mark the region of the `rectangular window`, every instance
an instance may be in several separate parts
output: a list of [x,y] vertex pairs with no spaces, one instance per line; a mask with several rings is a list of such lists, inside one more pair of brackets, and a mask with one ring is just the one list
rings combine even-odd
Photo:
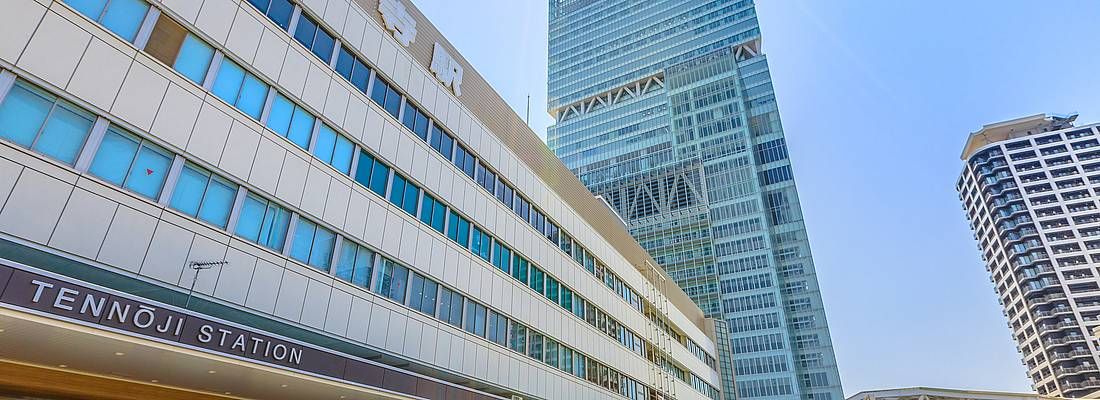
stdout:
[[476,255],[486,261],[490,261],[490,249],[492,238],[475,225],[472,229],[473,232],[470,250]]
[[491,310],[488,310],[487,339],[502,346],[508,346],[507,337],[508,319],[502,315]]
[[113,127],[106,132],[89,170],[90,173],[112,184],[128,189],[149,199],[156,200],[161,191],[172,162],[173,155],[165,150],[127,132]]
[[379,294],[398,302],[398,303],[405,304],[406,293],[409,275],[409,269],[388,259],[383,258],[376,279],[376,284],[375,291]]
[[285,30],[289,29],[290,22],[292,15],[294,6],[287,0],[247,0],[255,7],[263,14],[264,14],[276,24]]
[[457,293],[445,287],[441,287],[438,306],[439,310],[439,319],[456,327],[461,327],[462,321],[462,317],[463,297]]
[[567,311],[571,311],[572,305],[573,292],[569,289],[562,285],[561,290],[561,297],[559,301],[559,305]]
[[237,192],[239,186],[189,163],[183,169],[175,187],[170,205],[181,212],[212,224],[221,228],[225,228],[229,218]]
[[90,132],[96,116],[29,85],[19,80],[11,89],[0,106],[0,137],[19,145],[71,165],[74,163]]
[[392,85],[389,84],[376,73],[371,95],[371,99],[380,106],[382,106],[389,114],[395,118],[399,118],[400,110],[401,96]]
[[411,280],[409,307],[431,316],[435,315],[436,300],[438,288],[438,284],[431,280],[413,271]]
[[267,117],[266,126],[273,131],[286,138],[303,149],[308,150],[316,118],[307,111],[279,93],[276,93]]
[[357,88],[363,93],[367,93],[367,87],[369,82],[370,70],[364,62],[350,52],[346,47],[342,47],[337,61],[336,70]]
[[474,156],[467,150],[462,145],[456,144],[454,152],[454,157],[453,164],[473,180],[475,178],[476,160]]
[[528,281],[528,261],[522,257],[517,254],[513,255],[512,276],[517,280],[526,285]]
[[149,10],[149,4],[142,0],[64,0],[80,13],[101,24],[107,29],[129,42],[133,42]]
[[290,254],[292,258],[309,265],[313,266],[322,271],[329,271],[335,242],[335,234],[327,229],[321,227],[305,218],[300,217],[294,233]]
[[526,337],[527,329],[524,325],[511,321],[510,327],[509,344],[509,348],[514,351],[521,353],[525,353],[526,347]]
[[410,182],[400,174],[395,173],[391,184],[389,201],[393,204],[401,208],[411,215],[416,216],[417,206],[419,199],[419,195],[420,189],[414,184]]
[[555,279],[553,277],[547,276],[546,281],[547,282],[546,289],[546,296],[550,301],[554,303],[558,303],[560,296],[559,290],[560,288],[560,283]]
[[545,294],[544,279],[545,281],[545,273],[539,268],[532,265],[531,270],[529,286],[537,292],[541,294]]
[[256,120],[260,119],[269,89],[268,85],[254,75],[246,71],[240,66],[227,58],[224,58],[213,85],[212,92],[218,97],[237,108],[242,112]]
[[446,206],[425,192],[422,197],[420,212],[420,220],[424,223],[430,226],[438,232],[443,233],[444,229],[446,214]]
[[158,19],[144,50],[149,54],[199,85],[203,84],[210,66],[214,53],[214,49],[202,40],[191,34],[181,25],[170,18],[164,17]]
[[510,249],[498,241],[493,241],[493,265],[507,274],[510,272],[510,262],[512,258],[512,253]]
[[473,301],[467,300],[466,302],[465,323],[464,329],[468,332],[472,333],[480,337],[485,337],[486,331],[486,307]]
[[350,169],[354,147],[351,141],[342,135],[338,134],[332,128],[325,124],[321,124],[318,132],[317,141],[313,151],[314,155],[324,162],[331,165],[339,171],[346,174],[350,173]]
[[380,196],[385,196],[388,182],[390,169],[385,164],[374,158],[364,151],[360,149],[360,157],[358,162],[355,180]]
[[543,344],[544,338],[541,334],[531,331],[528,336],[529,336],[528,347],[528,356],[536,360],[543,361]]
[[237,222],[236,233],[243,238],[278,252],[283,249],[291,217],[291,212],[263,198],[250,193],[245,199]]
[[446,159],[451,160],[453,156],[454,139],[451,135],[443,130],[438,125],[432,124],[431,129],[431,147],[441,154]]
[[450,213],[450,221],[448,225],[448,237],[453,241],[454,241],[464,248],[468,247],[469,243],[469,230],[470,226],[469,221],[459,215],[452,210]]
[[298,23],[294,36],[297,41],[312,52],[326,64],[329,64],[335,47],[335,41],[332,35],[327,32],[311,17],[303,13],[300,17]]
[[345,239],[342,243],[340,255],[335,270],[336,277],[360,287],[369,288],[373,267],[374,253],[366,248],[358,245],[355,243]]
[[558,342],[548,337],[545,339],[544,362],[552,367],[557,368],[559,367],[559,347]]

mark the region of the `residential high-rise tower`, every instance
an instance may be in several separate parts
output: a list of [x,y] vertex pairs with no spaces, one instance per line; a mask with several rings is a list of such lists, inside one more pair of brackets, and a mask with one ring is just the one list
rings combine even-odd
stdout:
[[[823,400],[844,398],[786,147],[753,1],[681,0],[649,1],[550,0],[548,110],[556,122],[548,131],[548,144],[581,181],[616,210],[639,242],[708,315],[727,320],[739,398],[797,398]],[[723,391],[733,393],[732,382],[727,378]]]
[[965,163],[956,186],[984,261],[1034,387],[1040,395],[1081,397],[1100,389],[1100,352],[1091,335],[1100,325],[1100,284],[1096,267],[1100,261],[1100,214],[1097,210],[1097,185],[1100,181],[1100,145],[1096,125],[1073,127],[1075,116],[1061,117],[1040,114],[988,125],[970,135],[961,156]]

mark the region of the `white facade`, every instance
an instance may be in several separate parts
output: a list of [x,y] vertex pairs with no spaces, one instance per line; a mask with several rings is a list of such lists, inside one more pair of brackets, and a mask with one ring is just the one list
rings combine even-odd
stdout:
[[[379,362],[470,387],[490,395],[551,399],[601,399],[640,393],[620,385],[644,385],[676,399],[707,399],[707,387],[719,387],[713,329],[699,322],[700,311],[675,308],[600,232],[621,227],[594,227],[552,190],[536,167],[526,164],[381,24],[377,8],[345,0],[294,1],[290,30],[295,32],[306,17],[336,39],[329,58],[322,60],[323,39],[308,48],[247,0],[152,0],[134,30],[105,11],[92,19],[61,0],[8,0],[0,8],[0,109],[15,99],[56,97],[49,109],[73,109],[74,120],[91,122],[73,144],[51,136],[64,116],[51,114],[29,146],[0,130],[0,238],[25,248],[60,256],[146,284],[185,293],[192,282],[191,261],[227,260],[230,264],[201,273],[194,287],[195,299],[234,308],[350,346],[377,352]],[[409,102],[550,219],[612,273],[601,280],[517,214],[518,197],[509,208],[443,155],[400,121]],[[129,163],[125,179],[113,183],[106,173],[96,173],[106,143],[126,137],[167,157],[169,169],[138,168],[140,157]],[[284,212],[288,228],[283,245],[242,237],[250,199],[268,205],[260,213]],[[502,244],[568,290],[554,287],[555,295],[540,294],[515,277],[515,256],[497,265]],[[283,135],[271,127],[280,103],[314,117],[305,147],[294,144],[294,124]],[[463,309],[480,310],[487,333],[466,325],[467,311],[456,325],[446,323],[439,302],[446,289],[464,298]],[[516,323],[524,328],[529,354],[535,332],[559,345],[555,362],[515,351]],[[341,47],[372,71],[365,91],[336,71]],[[474,226],[488,235],[487,261],[448,235],[457,220],[471,222],[469,240],[479,240]],[[194,38],[210,47],[209,67],[195,80],[181,58]],[[348,249],[356,246],[369,255],[367,283],[340,276]],[[368,96],[380,80],[392,84],[402,100],[396,118]],[[361,171],[371,157],[385,169],[383,196],[372,191]],[[186,37],[174,66],[164,61],[165,39],[179,36],[163,19],[175,21]],[[592,379],[563,366],[566,349],[574,361],[581,356],[601,363]],[[446,210],[441,230],[425,220],[424,195]],[[396,179],[415,184],[415,200],[393,201]],[[190,212],[186,191],[201,172],[210,175]],[[599,322],[589,323],[572,306],[581,299],[599,311]],[[642,352],[596,328],[629,330]],[[241,68],[242,83],[227,103],[225,91],[234,66]],[[641,310],[659,310],[674,336],[662,331]],[[152,195],[144,195],[136,182],[164,176]],[[414,275],[435,283],[432,295],[417,292]],[[233,200],[222,216],[215,203],[222,188]],[[0,121],[26,127],[25,112],[13,112]],[[507,320],[506,337],[493,344],[493,326]],[[657,352],[670,365],[659,369],[643,353]],[[406,271],[406,289],[382,271]],[[622,295],[624,285],[643,298],[634,304]],[[428,298],[434,303],[427,314],[413,302]],[[74,158],[64,154],[64,146],[77,146]],[[247,96],[265,86],[262,100]],[[562,298],[566,292],[577,296],[568,305]]]
[[1095,188],[1100,179],[1100,143],[1096,125],[1073,127],[1071,119],[1038,115],[986,126],[972,135],[963,156],[966,164],[958,182],[958,190],[998,296],[1034,387],[1040,395],[1081,397],[1100,389],[1100,353],[1090,334],[1100,323],[1100,278],[1095,267],[1100,260],[1095,250],[1100,248],[1100,213],[1095,200],[1098,194]]

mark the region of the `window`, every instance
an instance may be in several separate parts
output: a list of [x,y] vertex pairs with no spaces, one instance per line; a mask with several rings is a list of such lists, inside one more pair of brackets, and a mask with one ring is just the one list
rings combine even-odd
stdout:
[[144,50],[155,58],[168,65],[187,78],[200,85],[204,83],[215,50],[202,40],[191,34],[182,26],[171,18],[163,17],[158,19]]
[[559,305],[567,311],[567,312],[571,310],[572,306],[572,302],[573,292],[569,289],[562,285],[561,290],[561,297],[559,301]]
[[509,348],[520,353],[525,353],[526,347],[526,336],[527,328],[521,324],[511,321],[510,327],[509,344]]
[[478,227],[474,226],[471,231],[473,231],[470,251],[477,255],[486,261],[490,261],[490,247],[492,239],[489,235],[485,233]]
[[315,123],[315,117],[307,111],[279,93],[276,93],[267,116],[266,126],[273,131],[286,138],[303,149],[308,149]]
[[414,105],[407,101],[405,105],[405,111],[402,117],[402,124],[415,133],[423,140],[428,141],[428,123],[427,116]]
[[545,339],[544,362],[552,367],[557,368],[559,367],[559,347],[558,342],[548,337]]
[[237,235],[268,248],[279,252],[283,249],[291,217],[291,213],[286,209],[253,194],[249,194],[245,199],[238,218],[236,229]]
[[354,145],[344,136],[336,133],[332,128],[322,123],[318,131],[317,142],[312,153],[322,161],[331,165],[342,173],[349,174],[354,150]]
[[439,285],[433,281],[419,274],[414,272],[411,279],[409,307],[431,316],[435,316],[436,298]]
[[525,284],[528,282],[528,261],[522,257],[517,254],[513,255],[512,276],[519,281]]
[[543,360],[543,341],[544,337],[540,334],[533,331],[529,333],[528,350],[528,356],[534,359],[541,361]]
[[360,149],[360,154],[355,175],[355,180],[380,196],[385,196],[389,177],[390,168],[364,151]]
[[16,144],[69,164],[74,163],[93,125],[95,117],[91,114],[59,99],[19,81],[11,89],[0,106],[0,137]]
[[437,125],[432,124],[431,129],[431,138],[430,143],[431,147],[441,154],[446,159],[451,160],[453,155],[454,140],[452,136]]
[[545,291],[544,282],[545,276],[544,272],[540,269],[532,265],[531,270],[529,286],[537,292],[544,295]]
[[411,215],[416,216],[417,204],[419,201],[419,193],[420,189],[414,184],[410,182],[400,174],[394,173],[390,191],[390,202],[399,207]]
[[176,184],[170,205],[174,208],[185,214],[196,217],[221,228],[225,228],[236,196],[237,185],[189,163],[184,167]]
[[510,249],[498,241],[493,241],[493,265],[507,274],[510,272],[510,262],[512,258],[512,253]]
[[555,279],[553,277],[547,276],[546,281],[547,282],[546,289],[546,296],[551,302],[556,303],[559,301],[560,292],[559,294],[560,283]]
[[295,39],[321,59],[325,64],[329,64],[334,51],[335,43],[333,36],[328,33],[322,28],[309,16],[303,13],[300,17],[294,35]]
[[369,288],[373,267],[374,253],[366,248],[345,239],[342,243],[340,254],[335,270],[336,277],[360,287]]
[[444,233],[444,228],[447,210],[445,205],[437,200],[432,196],[425,192],[422,197],[420,212],[420,220],[440,233]]
[[769,185],[793,179],[793,177],[790,166],[785,165],[783,166],[774,168],[760,172],[761,185]]
[[507,346],[508,319],[499,313],[489,310],[488,313],[487,339],[502,346]]
[[268,85],[254,75],[245,71],[237,64],[227,58],[223,60],[213,85],[212,92],[218,97],[237,108],[254,119],[259,120],[267,97]]
[[472,154],[461,145],[455,145],[453,164],[461,170],[472,179],[475,179],[475,170],[476,160]]
[[408,281],[409,270],[405,267],[390,260],[383,258],[376,280],[375,291],[381,295],[403,304],[406,296],[406,292]]
[[149,6],[145,1],[139,0],[64,0],[80,13],[101,24],[106,28],[129,42],[133,42],[149,10]]
[[366,66],[364,62],[350,52],[346,47],[342,47],[337,59],[337,63],[335,68],[338,73],[350,82],[363,93],[366,93],[370,75],[370,69]]
[[294,6],[287,0],[247,0],[256,8],[284,30],[289,29],[290,21],[293,11]]
[[401,95],[388,83],[376,74],[373,85],[371,95],[371,99],[376,103],[381,106],[392,116],[398,118],[400,111]]
[[468,299],[466,302],[465,323],[464,329],[469,332],[481,337],[485,337],[486,329],[486,307]]
[[165,150],[131,134],[111,127],[106,133],[90,167],[90,173],[112,184],[123,187],[150,199],[157,200],[172,162],[172,155]]
[[461,327],[462,319],[462,311],[463,297],[457,293],[443,286],[440,291],[439,302],[438,306],[439,310],[439,319],[456,327]]
[[450,222],[448,226],[448,237],[463,247],[468,247],[469,243],[469,232],[470,222],[453,211],[450,211]]
[[335,233],[319,226],[305,218],[300,217],[294,233],[290,256],[295,259],[324,271],[328,271],[330,267],[335,240]]

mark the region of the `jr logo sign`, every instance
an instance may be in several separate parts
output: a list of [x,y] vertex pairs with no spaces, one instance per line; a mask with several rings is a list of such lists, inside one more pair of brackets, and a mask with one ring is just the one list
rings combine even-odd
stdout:
[[461,96],[461,85],[463,73],[463,68],[459,62],[453,58],[441,44],[437,42],[435,45],[430,69],[444,86],[451,87],[456,96]]

